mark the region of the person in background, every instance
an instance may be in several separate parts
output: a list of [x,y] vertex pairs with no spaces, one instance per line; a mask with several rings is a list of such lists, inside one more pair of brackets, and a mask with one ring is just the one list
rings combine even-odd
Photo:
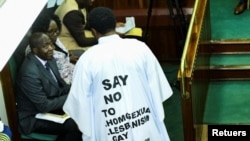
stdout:
[[[45,10],[39,15],[39,16],[33,24],[31,30],[31,32],[43,32],[47,34],[50,38],[54,45],[55,46],[54,55],[53,55],[56,60],[58,68],[62,78],[67,82],[65,83],[71,84],[72,77],[74,66],[74,65],[78,59],[78,57],[68,50],[63,44],[58,37],[60,33],[61,29],[61,22],[57,15],[52,14]],[[27,47],[26,52],[26,56],[30,51],[30,47]]]
[[12,132],[10,128],[8,127],[10,126],[8,126],[2,122],[1,117],[0,120],[0,141],[11,141],[12,137]]
[[157,59],[147,45],[143,42],[136,39],[127,38],[122,38],[115,32],[116,22],[116,17],[111,9],[104,7],[98,7],[90,11],[88,21],[90,26],[98,40],[98,44],[91,47],[80,57],[75,66],[72,84],[69,95],[63,107],[63,109],[77,124],[82,134],[83,141],[103,141],[118,140],[141,141],[170,141],[169,136],[166,128],[164,122],[165,115],[163,107],[163,102],[171,96],[173,92],[163,71]]
[[86,19],[87,17],[87,11],[94,1],[95,0],[64,0],[60,6],[56,9],[55,14],[59,16],[59,17],[62,22],[62,29],[60,34],[59,37],[64,45],[66,46],[68,50],[72,50],[73,52],[79,56],[89,47],[97,43],[97,39],[96,39],[88,28]]
[[237,15],[238,15],[244,12],[247,8],[247,1],[249,0],[239,0],[239,2],[235,8],[234,10],[234,14]]
[[20,68],[17,76],[16,85],[16,95],[19,124],[19,129],[20,133],[26,135],[34,132],[50,134],[54,134],[58,135],[57,141],[81,141],[81,133],[78,129],[77,125],[71,118],[67,119],[63,124],[48,120],[44,120],[36,118],[37,113],[43,113],[64,114],[62,108],[65,101],[68,95],[70,87],[61,77],[57,66],[56,61],[53,57],[54,46],[48,35],[42,32],[36,32],[31,35],[29,43],[31,51],[25,58]]

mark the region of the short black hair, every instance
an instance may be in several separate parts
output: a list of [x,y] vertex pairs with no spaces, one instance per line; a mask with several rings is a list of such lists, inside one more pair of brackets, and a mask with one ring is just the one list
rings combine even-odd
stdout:
[[45,32],[36,32],[32,33],[29,39],[29,43],[31,50],[34,48],[40,48],[41,44],[42,37],[47,34],[43,33]]
[[92,28],[93,28],[98,32],[102,34],[104,34],[110,31],[115,30],[116,24],[116,19],[115,15],[111,9],[106,7],[97,7],[93,9],[92,9],[88,15],[88,23],[91,29]]

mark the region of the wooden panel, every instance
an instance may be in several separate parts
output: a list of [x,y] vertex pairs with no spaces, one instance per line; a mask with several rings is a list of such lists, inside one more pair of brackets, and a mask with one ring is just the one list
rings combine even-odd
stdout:
[[[9,123],[9,126],[11,130],[13,135],[12,140],[15,141],[20,141],[20,135],[18,131],[18,122],[16,108],[14,92],[11,74],[10,69],[10,67],[8,63],[7,63],[0,74],[0,79],[2,83],[3,94],[6,108],[7,115]],[[8,76],[10,77],[5,77]]]
[[[94,8],[96,6],[105,6],[109,7],[113,9],[126,9],[143,8],[147,8],[149,5],[150,0],[96,0],[93,4]],[[167,6],[167,0],[153,0],[153,6],[156,8],[166,8]],[[196,0],[179,0],[182,6],[185,7],[193,7],[194,1]],[[175,0],[171,0],[173,1]]]
[[[176,32],[175,29],[174,23],[169,14],[168,9],[159,8],[157,9],[153,9],[152,12],[152,17],[151,15],[148,31],[148,42],[147,42],[149,46],[155,54],[157,58],[161,61],[164,61],[179,60],[180,57],[182,53],[181,39],[180,32],[179,33],[180,27],[177,22]],[[116,15],[117,15],[117,20],[123,22],[126,16],[134,16],[136,21],[136,25],[146,31],[147,19],[147,9],[129,9],[127,10],[114,10]],[[191,18],[188,14],[187,19]],[[183,38],[182,43],[186,40],[184,39]]]
[[235,41],[230,40],[226,41],[221,41],[213,43],[208,43],[204,44],[201,46],[200,47],[202,50],[203,51],[199,53],[208,54],[212,53],[219,54],[224,53],[241,52],[246,52],[244,53],[248,52],[249,54],[250,50],[250,42],[248,41]]
[[[193,117],[193,113],[192,115],[193,111],[192,106],[189,105],[192,105],[192,95],[189,96],[191,97],[187,99],[183,99],[182,97],[182,109],[185,109],[183,110],[182,111],[182,115],[184,115],[183,118],[184,136],[184,141],[196,141],[194,140],[195,134],[195,130],[193,124],[194,126]],[[185,90],[185,92],[191,93],[191,89],[192,89],[190,84],[192,84],[188,82],[191,82],[190,78],[185,78],[186,80],[184,81],[188,83],[185,83],[186,92]],[[187,115],[189,116],[184,116]]]
[[[179,60],[182,54],[182,45],[185,39],[180,40],[180,32],[176,33],[173,20],[170,15],[167,6],[167,0],[158,0],[153,2],[152,15],[150,19],[148,31],[148,38],[147,43],[156,56],[161,62],[170,61],[174,61]],[[146,31],[147,19],[148,14],[149,0],[118,0],[120,1],[114,0],[99,0],[94,3],[93,7],[100,6],[105,6],[109,7],[113,9],[117,17],[117,21],[124,22],[126,16],[134,16],[136,21],[136,26],[142,28],[144,32]],[[193,6],[195,0],[181,0],[184,10]],[[189,21],[191,15],[185,15]],[[177,21],[177,25],[179,24]]]

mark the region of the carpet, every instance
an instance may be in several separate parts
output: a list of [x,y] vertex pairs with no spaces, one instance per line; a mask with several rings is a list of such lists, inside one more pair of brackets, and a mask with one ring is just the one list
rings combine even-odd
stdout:
[[[184,139],[183,126],[182,119],[181,100],[180,90],[174,86],[172,86],[173,94],[168,100],[163,103],[164,108],[165,112],[165,121],[164,121],[169,134],[170,138],[171,141],[183,141]],[[176,82],[177,80],[177,75],[179,68],[179,64],[175,65],[169,64],[163,64],[162,67],[165,74],[170,84],[172,84]]]
[[213,40],[217,40],[224,39],[222,40],[239,39],[250,39],[250,30],[249,26],[250,20],[250,10],[245,10],[242,14],[238,15],[234,15],[234,9],[238,3],[240,1],[238,0],[210,0],[210,5],[211,31],[212,35],[211,35]]
[[[206,104],[205,108],[206,107],[204,115],[204,124],[239,124],[250,123],[250,119],[249,118],[250,114],[250,110],[247,106],[250,100],[249,95],[249,89],[250,81],[231,81],[211,81],[209,85]],[[231,40],[229,39],[236,40],[238,39],[243,40],[250,40],[250,28],[248,28],[250,21],[250,10],[246,10],[246,11],[239,15],[234,15],[234,7],[238,4],[239,0],[210,0],[210,7],[212,38],[214,40]],[[212,55],[211,59],[210,61],[211,65],[236,65],[234,64],[243,65],[249,65],[250,59],[249,54],[230,54],[223,57],[219,55]]]
[[250,100],[249,93],[249,89],[250,81],[213,81],[215,82],[210,82],[205,112],[204,119],[204,123],[207,124],[243,124],[250,123],[250,110],[248,106]]

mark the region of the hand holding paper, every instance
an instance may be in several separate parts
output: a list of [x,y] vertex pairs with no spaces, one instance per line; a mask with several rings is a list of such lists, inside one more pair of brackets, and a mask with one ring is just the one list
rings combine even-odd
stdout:
[[40,119],[52,121],[57,123],[61,123],[61,124],[65,122],[68,118],[70,118],[67,114],[61,115],[50,113],[39,113],[34,116],[38,119]]
[[126,24],[125,22],[124,26],[117,26],[116,28],[116,32],[120,34],[124,34],[131,30],[133,28],[135,28],[135,21],[134,17],[126,17]]

